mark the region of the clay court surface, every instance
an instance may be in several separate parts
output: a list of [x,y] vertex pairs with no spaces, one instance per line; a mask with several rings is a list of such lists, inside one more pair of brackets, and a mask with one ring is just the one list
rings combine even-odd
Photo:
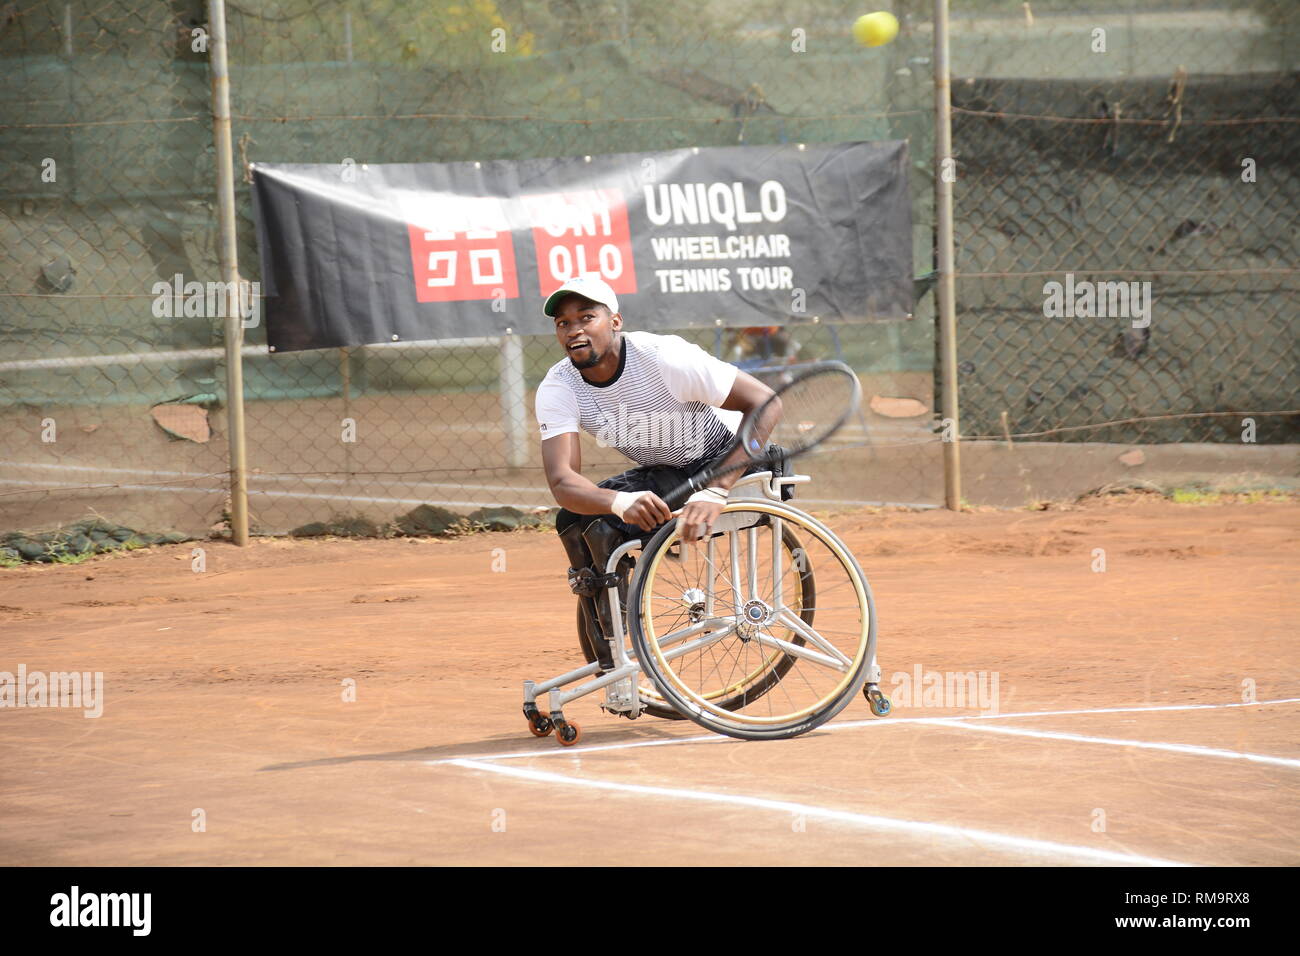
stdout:
[[[585,730],[572,750],[529,735],[519,710],[522,679],[550,677],[579,663],[560,546],[551,533],[485,534],[450,540],[300,541],[257,539],[246,549],[208,542],[206,573],[191,572],[190,545],[129,553],[77,565],[0,570],[1,670],[104,672],[103,716],[90,720],[74,709],[0,709],[0,854],[9,864],[812,864],[1101,865],[1132,863],[1291,865],[1300,864],[1300,653],[1297,644],[1300,505],[1294,502],[1187,505],[1134,495],[1049,511],[838,513],[830,522],[856,552],[876,594],[885,690],[904,672],[996,672],[997,714],[973,706],[898,706],[892,718],[874,719],[861,697],[824,728],[792,741],[753,744],[708,735],[692,723],[605,716],[592,695],[565,709]],[[345,679],[356,680],[356,702],[343,701]],[[506,571],[492,571],[495,548],[504,549]],[[1095,548],[1105,549],[1106,571],[1093,571]],[[193,832],[194,810],[202,809],[206,831]]]

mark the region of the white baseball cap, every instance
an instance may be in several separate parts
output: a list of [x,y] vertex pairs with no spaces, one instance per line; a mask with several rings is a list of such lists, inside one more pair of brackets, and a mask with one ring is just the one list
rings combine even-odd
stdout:
[[604,305],[614,314],[619,311],[617,298],[613,290],[597,273],[585,273],[566,280],[562,285],[548,296],[544,305],[544,314],[554,318],[559,300],[566,294],[575,293],[591,301]]

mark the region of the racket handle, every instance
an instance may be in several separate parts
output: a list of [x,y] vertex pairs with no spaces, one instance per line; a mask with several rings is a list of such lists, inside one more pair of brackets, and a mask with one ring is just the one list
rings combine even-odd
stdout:
[[663,499],[671,511],[676,511],[683,507],[687,499],[700,487],[694,478],[690,477],[666,496]]

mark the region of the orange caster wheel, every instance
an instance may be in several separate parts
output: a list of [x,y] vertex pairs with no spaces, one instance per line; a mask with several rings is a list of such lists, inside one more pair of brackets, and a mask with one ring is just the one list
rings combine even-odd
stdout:
[[557,728],[556,737],[557,741],[563,746],[573,746],[581,740],[581,728],[577,723],[569,722]]
[[545,737],[551,734],[553,729],[553,725],[549,717],[545,714],[541,714],[536,717],[529,720],[529,731],[536,737]]
[[534,703],[526,702],[523,709],[525,717],[528,722],[530,732],[537,737],[544,737],[549,735],[554,728],[554,723],[548,714],[540,712]]

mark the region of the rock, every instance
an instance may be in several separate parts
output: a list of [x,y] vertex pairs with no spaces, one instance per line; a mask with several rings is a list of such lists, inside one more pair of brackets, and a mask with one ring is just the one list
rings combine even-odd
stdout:
[[356,517],[337,520],[329,525],[329,532],[335,535],[353,537],[377,537],[380,533],[378,526],[364,517]]
[[189,535],[174,531],[161,534],[138,532],[129,527],[116,525],[97,517],[88,517],[72,523],[56,531],[37,533],[11,532],[0,534],[0,556],[30,561],[50,562],[62,557],[79,556],[110,551],[148,547],[157,544],[170,544],[193,540]]
[[1145,454],[1139,449],[1133,449],[1118,456],[1119,461],[1129,467],[1133,467],[1141,465],[1145,463]]
[[873,395],[869,403],[872,411],[885,417],[897,418],[914,417],[926,414],[928,410],[925,404],[915,399],[905,398],[892,398]]
[[62,254],[42,266],[42,274],[51,287],[60,293],[65,292],[72,288],[75,280],[76,269],[67,254]]
[[421,504],[396,520],[397,529],[406,535],[431,534],[442,534],[462,520],[460,516],[444,508]]
[[82,554],[89,551],[93,551],[95,546],[89,537],[81,533],[76,533],[69,537],[64,543],[65,548],[72,554]]
[[89,534],[98,531],[108,534],[116,530],[117,526],[100,518],[86,518],[69,526],[69,530],[78,530],[83,531]]
[[482,524],[492,531],[511,531],[535,522],[530,522],[529,517],[519,510],[512,507],[491,507],[477,509],[466,516],[466,520],[472,523]]
[[42,542],[27,538],[18,538],[10,543],[10,547],[14,550],[25,560],[38,560],[47,553],[47,546]]
[[190,440],[199,443],[205,443],[209,441],[211,433],[207,410],[197,405],[177,404],[160,404],[152,407],[150,411],[155,423],[173,438]]

